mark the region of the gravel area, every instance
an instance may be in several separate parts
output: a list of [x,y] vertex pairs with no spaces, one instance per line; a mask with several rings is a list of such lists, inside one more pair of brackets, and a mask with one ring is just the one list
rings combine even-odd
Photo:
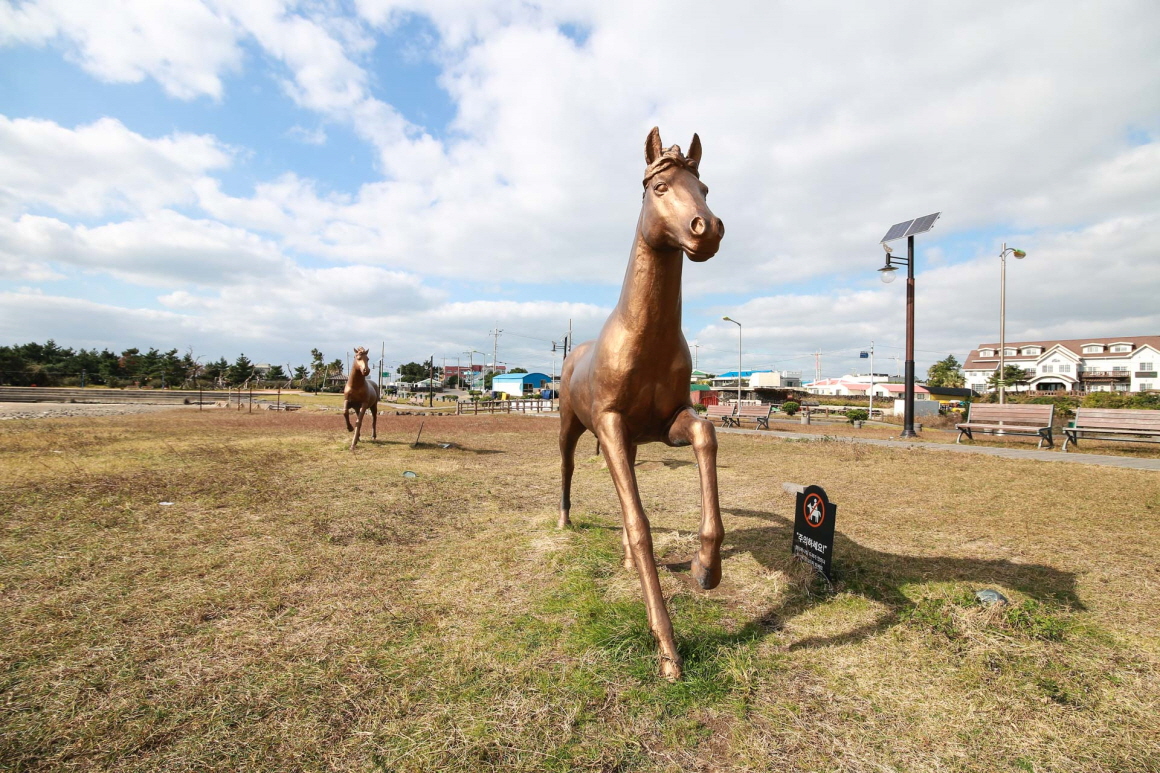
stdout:
[[196,409],[196,406],[135,404],[94,404],[72,403],[22,403],[0,402],[0,420],[126,415],[164,411]]

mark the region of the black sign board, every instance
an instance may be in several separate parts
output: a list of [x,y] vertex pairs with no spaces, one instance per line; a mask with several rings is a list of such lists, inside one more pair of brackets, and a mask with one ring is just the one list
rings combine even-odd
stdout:
[[798,492],[796,499],[792,552],[821,573],[828,579],[832,579],[831,570],[835,527],[836,505],[829,502],[826,494],[822,487],[811,485]]

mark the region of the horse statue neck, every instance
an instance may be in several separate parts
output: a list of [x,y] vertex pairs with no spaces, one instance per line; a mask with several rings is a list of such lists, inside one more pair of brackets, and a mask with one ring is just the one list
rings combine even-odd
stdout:
[[624,326],[631,331],[642,333],[659,329],[663,331],[681,331],[682,300],[681,289],[683,260],[680,248],[657,250],[645,243],[638,224],[636,237],[617,306],[617,312]]
[[357,364],[351,369],[351,372],[348,377],[347,388],[356,388],[365,384],[366,378]]

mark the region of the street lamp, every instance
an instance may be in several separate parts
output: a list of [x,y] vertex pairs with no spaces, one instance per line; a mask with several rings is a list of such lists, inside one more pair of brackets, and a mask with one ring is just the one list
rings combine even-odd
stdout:
[[723,320],[732,322],[738,326],[739,341],[738,346],[739,357],[738,364],[738,398],[737,396],[738,411],[740,410],[742,390],[742,338],[741,323],[727,316],[723,316]]
[[1001,262],[1000,341],[1000,356],[998,378],[999,403],[1004,405],[1005,399],[1005,278],[1006,255],[1010,254],[1019,260],[1027,256],[1025,251],[1008,247],[1004,242],[1000,253]]
[[[914,235],[931,229],[942,212],[937,212],[932,214],[893,225],[882,239],[881,244],[886,254],[886,262],[883,268],[878,269],[881,280],[885,283],[892,283],[898,266],[903,265],[907,267],[906,319],[906,354],[904,378],[905,383],[904,400],[904,427],[900,437],[917,437],[914,427],[914,296],[915,286],[914,263]],[[903,237],[907,237],[907,258],[892,256],[892,249],[888,243]]]

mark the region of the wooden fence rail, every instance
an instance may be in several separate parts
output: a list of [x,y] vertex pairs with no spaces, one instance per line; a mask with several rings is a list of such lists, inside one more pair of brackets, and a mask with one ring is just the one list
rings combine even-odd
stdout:
[[497,413],[543,413],[556,411],[556,402],[552,400],[527,400],[517,399],[513,400],[462,401],[457,403],[457,415],[471,415]]

